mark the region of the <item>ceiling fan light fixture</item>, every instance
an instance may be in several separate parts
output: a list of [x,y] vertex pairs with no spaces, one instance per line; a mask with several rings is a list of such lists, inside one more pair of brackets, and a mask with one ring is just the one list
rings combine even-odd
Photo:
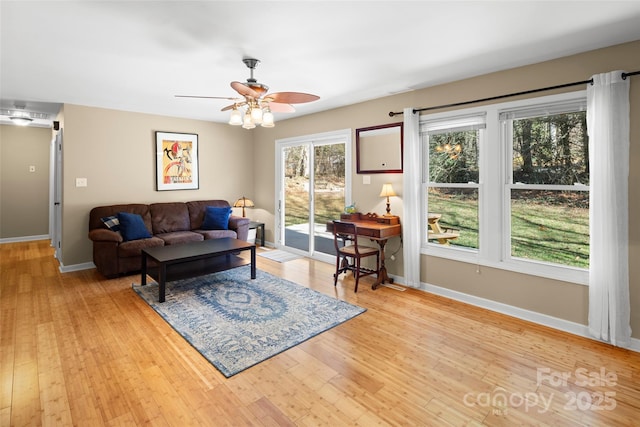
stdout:
[[275,126],[273,113],[272,113],[268,107],[267,107],[263,113],[263,117],[261,126],[264,127],[271,128]]
[[242,113],[234,106],[233,110],[231,112],[230,118],[228,123],[235,126],[239,126],[243,124]]
[[254,124],[261,124],[263,120],[263,110],[259,107],[257,105],[250,109],[251,113],[251,118]]
[[248,112],[247,112],[244,117],[242,127],[245,129],[251,129],[255,128],[255,124],[253,122],[251,118],[251,114]]

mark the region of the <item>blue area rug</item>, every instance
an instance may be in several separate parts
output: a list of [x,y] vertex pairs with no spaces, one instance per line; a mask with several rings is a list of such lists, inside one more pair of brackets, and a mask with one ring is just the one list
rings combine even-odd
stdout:
[[133,289],[179,333],[227,378],[344,322],[367,310],[258,270],[255,280],[250,280],[249,265],[239,268],[196,278],[167,283],[165,303],[158,303],[158,285],[152,282],[144,287],[134,284]]

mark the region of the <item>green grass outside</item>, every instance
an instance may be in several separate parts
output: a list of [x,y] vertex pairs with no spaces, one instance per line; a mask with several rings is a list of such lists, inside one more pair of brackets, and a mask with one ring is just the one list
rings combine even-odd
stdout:
[[[529,259],[582,268],[589,268],[589,225],[588,208],[577,203],[568,206],[552,204],[544,197],[512,199],[512,237],[511,244],[513,257]],[[478,234],[477,199],[475,195],[454,195],[431,192],[429,200],[430,212],[442,213],[441,226],[459,229],[461,234],[458,239],[449,242],[453,245],[471,248],[478,248]]]
[[[338,218],[345,208],[344,191],[339,188],[344,184],[340,183],[335,184],[330,182],[318,181],[316,185],[317,190],[315,193],[315,222],[319,224],[323,224]],[[299,224],[305,224],[309,222],[309,195],[304,186],[304,179],[300,178],[287,179],[285,193],[285,207],[286,209],[285,226],[289,226]]]

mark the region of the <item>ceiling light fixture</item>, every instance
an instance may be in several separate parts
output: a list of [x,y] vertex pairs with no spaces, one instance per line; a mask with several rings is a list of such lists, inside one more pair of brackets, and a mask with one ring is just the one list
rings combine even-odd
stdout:
[[234,104],[232,112],[231,110],[231,115],[228,123],[231,125],[241,125],[243,124],[243,120],[241,111],[238,110],[236,104],[235,106]]
[[263,116],[261,126],[264,127],[270,128],[275,126],[273,113],[271,112],[269,107],[267,105],[263,110]]
[[11,116],[9,118],[14,124],[22,126],[26,126],[30,124],[33,120],[28,113],[16,112]]
[[260,105],[259,101],[253,100],[247,103],[246,107],[244,108],[235,104],[232,109],[228,124],[237,126],[241,126],[246,129],[253,129],[258,125],[269,128],[275,126],[273,113],[271,111],[268,104]]

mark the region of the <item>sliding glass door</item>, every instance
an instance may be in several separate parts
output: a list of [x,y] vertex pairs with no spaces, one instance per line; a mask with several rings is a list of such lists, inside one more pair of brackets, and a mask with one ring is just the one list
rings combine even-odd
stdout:
[[277,223],[278,245],[290,251],[323,260],[334,261],[332,235],[326,231],[326,223],[339,217],[350,197],[349,191],[350,185],[348,181],[350,160],[351,132],[347,130],[342,132],[316,135],[277,141],[278,151],[276,168],[278,176],[278,208]]

